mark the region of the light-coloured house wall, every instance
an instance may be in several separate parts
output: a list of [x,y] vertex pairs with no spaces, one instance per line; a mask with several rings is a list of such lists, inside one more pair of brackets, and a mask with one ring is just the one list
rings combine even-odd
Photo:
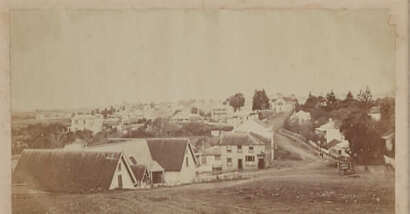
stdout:
[[[223,145],[221,149],[221,155],[222,169],[227,171],[234,170],[238,170],[238,160],[241,159],[242,163],[243,169],[257,169],[258,167],[258,160],[259,158],[257,154],[262,154],[267,155],[265,149],[266,149],[265,145],[242,145],[242,148],[239,150],[237,145]],[[254,161],[246,161],[246,156],[252,156],[254,157]],[[228,163],[228,158],[231,158],[232,162]],[[250,148],[248,147],[253,147],[253,151],[248,149]],[[228,152],[228,148],[230,148],[231,152]],[[269,163],[266,163],[266,159],[264,157],[265,161],[265,165]]]
[[132,176],[129,172],[126,167],[126,163],[124,162],[122,158],[118,161],[115,172],[114,172],[111,184],[109,188],[109,190],[120,188],[119,185],[118,176],[121,175],[122,179],[122,188],[125,189],[135,189],[134,184],[131,177]]
[[175,171],[165,171],[164,177],[166,185],[174,185],[190,183],[194,181],[196,174],[196,166],[191,153],[187,145],[182,165],[181,170],[177,172]]

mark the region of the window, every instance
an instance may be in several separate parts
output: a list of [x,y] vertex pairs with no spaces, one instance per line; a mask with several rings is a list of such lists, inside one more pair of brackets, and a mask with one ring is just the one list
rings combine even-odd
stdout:
[[136,159],[132,156],[129,157],[129,158],[131,162],[135,165],[137,165],[137,163]]
[[227,164],[228,166],[232,166],[232,158],[227,158]]
[[230,146],[227,146],[226,149],[228,153],[232,152],[232,150]]
[[241,153],[242,151],[242,145],[237,145],[237,149],[238,153]]
[[253,146],[249,146],[249,152],[253,152],[254,151],[254,147]]
[[255,156],[246,156],[245,159],[247,162],[251,162],[255,161]]
[[186,159],[186,167],[189,167],[189,160],[187,156]]
[[215,155],[215,159],[216,161],[220,161],[221,159],[221,155]]

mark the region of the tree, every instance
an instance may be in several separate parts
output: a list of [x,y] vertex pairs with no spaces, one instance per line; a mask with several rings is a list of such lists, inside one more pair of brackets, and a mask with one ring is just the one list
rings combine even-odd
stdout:
[[366,112],[360,111],[350,113],[349,117],[343,120],[342,124],[340,128],[345,137],[349,142],[349,144],[351,155],[356,162],[362,164],[367,165],[373,162],[381,160],[382,142],[381,144],[380,133],[378,133],[374,127],[370,118]]
[[353,100],[354,98],[351,92],[352,91],[349,91],[346,96],[345,100],[344,101],[348,102]]
[[331,111],[335,109],[336,108],[337,100],[335,95],[333,91],[333,89],[331,92],[327,93],[326,98],[326,109],[329,111]]
[[373,104],[372,94],[369,87],[367,87],[363,90],[362,88],[360,91],[358,95],[357,94],[357,98],[359,102],[361,107],[366,110],[370,108]]
[[242,93],[236,93],[236,94],[232,96],[229,99],[228,97],[229,103],[229,105],[233,108],[234,112],[237,112],[235,111],[240,110],[240,109],[243,105],[244,107],[245,99]]
[[270,107],[270,103],[269,98],[268,98],[264,89],[260,90],[255,90],[254,96],[253,97],[253,101],[252,110],[260,110],[269,109]]

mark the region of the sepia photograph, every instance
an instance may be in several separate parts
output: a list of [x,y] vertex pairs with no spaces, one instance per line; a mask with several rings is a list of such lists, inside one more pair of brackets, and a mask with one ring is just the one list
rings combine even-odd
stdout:
[[397,192],[396,129],[398,90],[397,74],[397,33],[388,9],[333,10],[321,9],[212,8],[208,9],[175,8],[171,9],[17,9],[9,11],[11,138],[11,213],[99,213],[166,213],[225,214],[255,213],[356,214],[396,214]]

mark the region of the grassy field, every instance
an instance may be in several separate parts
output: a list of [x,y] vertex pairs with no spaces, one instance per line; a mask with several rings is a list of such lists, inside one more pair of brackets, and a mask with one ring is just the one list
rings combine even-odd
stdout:
[[374,174],[368,173],[362,173],[355,177],[343,177],[338,175],[336,169],[327,167],[323,162],[316,162],[308,163],[302,162],[296,166],[290,163],[284,168],[263,170],[250,173],[251,178],[244,180],[197,184],[168,188],[161,188],[149,190],[123,191],[115,191],[91,194],[58,194],[21,191],[13,187],[13,198],[12,203],[13,213],[148,213],[198,213],[202,214],[213,213],[219,214],[248,213],[310,213],[314,214],[327,213],[394,213],[394,178],[383,173]]

